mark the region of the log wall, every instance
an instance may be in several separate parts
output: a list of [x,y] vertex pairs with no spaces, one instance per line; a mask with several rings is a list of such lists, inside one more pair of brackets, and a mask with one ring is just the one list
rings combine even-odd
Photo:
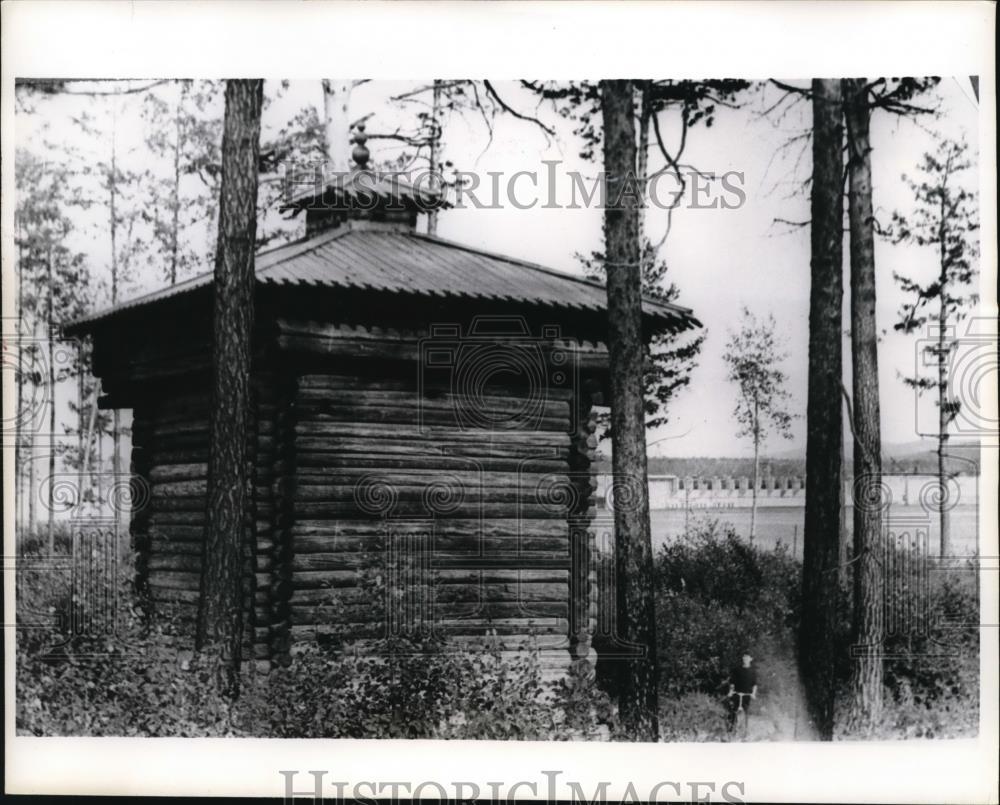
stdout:
[[[133,408],[133,471],[148,479],[151,488],[148,505],[133,515],[131,531],[136,558],[136,590],[149,615],[168,625],[180,646],[193,648],[198,603],[206,510],[208,453],[209,401],[207,392],[187,391],[171,394],[162,392],[156,397],[143,397]],[[272,517],[275,507],[271,487],[275,445],[275,396],[270,382],[258,383],[257,428],[251,439],[254,493],[245,556],[248,591],[244,658],[266,662],[270,655],[270,582],[266,575],[270,566]]]
[[[263,669],[290,663],[295,646],[314,641],[360,647],[368,639],[439,634],[459,643],[482,643],[485,636],[509,652],[536,647],[546,663],[563,671],[572,659],[592,662],[596,587],[592,565],[594,502],[594,389],[581,382],[535,394],[526,386],[492,384],[457,393],[444,376],[422,377],[411,348],[402,356],[370,346],[345,350],[334,327],[308,339],[308,350],[287,342],[255,371],[256,427],[252,440],[254,494],[251,536],[247,547],[248,613],[244,653]],[[136,385],[130,393],[134,412],[133,469],[151,482],[149,505],[134,515],[132,531],[137,558],[136,587],[151,612],[174,623],[182,645],[192,646],[199,593],[207,482],[209,407],[207,384],[188,377],[185,387]],[[590,346],[587,360],[599,362],[601,349]]]
[[454,640],[471,642],[491,634],[509,651],[535,645],[549,662],[566,667],[572,654],[591,659],[589,635],[594,625],[591,555],[594,480],[590,469],[595,443],[588,395],[547,389],[543,399],[531,399],[525,388],[493,386],[471,395],[419,382],[415,363],[407,369],[363,375],[331,370],[307,370],[299,376],[294,395],[294,517],[290,526],[290,633],[295,641],[351,642],[358,639],[437,632]]

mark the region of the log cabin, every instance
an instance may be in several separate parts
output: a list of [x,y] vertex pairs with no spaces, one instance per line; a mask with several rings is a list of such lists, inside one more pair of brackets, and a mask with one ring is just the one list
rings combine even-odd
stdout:
[[[253,495],[245,553],[247,610],[244,656],[263,670],[291,663],[297,646],[317,642],[358,648],[387,636],[435,633],[465,651],[490,640],[504,651],[535,650],[550,673],[562,673],[575,661],[592,661],[598,596],[594,579],[594,408],[607,395],[606,294],[601,284],[418,232],[418,218],[440,199],[406,183],[367,177],[364,204],[353,181],[324,184],[288,202],[291,213],[305,212],[305,238],[257,254],[252,377],[254,420],[250,441]],[[102,383],[101,407],[133,411],[131,470],[149,485],[148,501],[130,514],[136,590],[151,611],[193,638],[203,551],[210,419],[212,274],[205,274],[84,318],[68,327],[68,334],[93,338],[93,370]],[[700,326],[688,309],[646,298],[643,305],[645,338]],[[355,149],[356,176],[368,171],[363,137]]]

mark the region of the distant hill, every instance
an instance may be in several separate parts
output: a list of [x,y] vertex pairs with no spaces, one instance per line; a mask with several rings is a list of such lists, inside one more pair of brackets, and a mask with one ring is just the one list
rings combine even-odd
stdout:
[[[700,476],[705,477],[752,476],[753,458],[733,457],[651,457],[648,461],[648,471],[650,475]],[[927,441],[887,446],[883,453],[883,469],[884,473],[933,474],[937,472],[937,454]],[[776,476],[805,476],[805,462],[804,451],[785,451],[761,459],[761,474]],[[947,472],[965,475],[978,473],[978,444],[958,443],[948,448],[954,457],[947,461]],[[605,455],[598,458],[598,472],[609,473],[611,469],[610,459]],[[845,462],[848,475],[852,472],[853,461],[849,457]],[[962,459],[971,459],[974,464]]]

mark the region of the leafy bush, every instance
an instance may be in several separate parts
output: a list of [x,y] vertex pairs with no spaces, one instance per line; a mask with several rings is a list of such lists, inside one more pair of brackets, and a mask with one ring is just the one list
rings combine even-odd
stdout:
[[699,692],[691,692],[673,696],[662,697],[660,703],[660,726],[661,740],[670,742],[683,741],[721,741],[727,738],[726,717],[718,697]]
[[[893,568],[886,597],[888,622],[883,649],[888,657],[883,665],[884,707],[881,721],[872,735],[858,736],[842,731],[840,737],[917,738],[968,737],[977,735],[979,727],[979,593],[976,582],[978,565],[974,558],[958,564],[944,564],[933,558],[922,556],[911,549],[895,548],[886,563]],[[845,687],[849,677],[845,672],[841,677]]]
[[230,736],[307,738],[466,738],[560,740],[608,737],[614,729],[614,707],[588,676],[574,673],[556,681],[545,680],[535,654],[506,655],[497,647],[456,651],[443,640],[387,640],[366,646],[364,653],[355,654],[313,644],[302,647],[291,666],[258,676],[247,665],[240,698],[232,705],[216,697],[212,672],[190,653],[171,646],[171,623],[147,629],[134,615],[120,623],[116,641],[52,640],[58,648],[38,654],[47,641],[29,632],[18,633],[17,728],[21,734],[119,736]]
[[[615,730],[614,707],[589,675],[574,672],[554,682],[545,678],[535,653],[508,654],[495,644],[461,651],[442,639],[384,640],[369,644],[356,654],[342,640],[298,645],[293,664],[263,676],[246,664],[240,700],[230,704],[216,697],[213,675],[191,651],[180,625],[161,618],[150,624],[133,607],[132,568],[124,556],[114,577],[101,577],[102,593],[117,594],[120,604],[113,634],[74,635],[75,627],[93,616],[91,599],[73,597],[68,562],[40,563],[48,548],[44,539],[23,540],[18,583],[18,621],[24,627],[17,630],[17,730],[32,735],[328,737],[333,738],[477,738],[557,740],[608,737]],[[72,552],[68,531],[56,545],[67,558]],[[376,576],[363,584],[378,594]]]
[[[215,697],[211,673],[176,640],[179,625],[161,620],[151,625],[130,607],[132,569],[123,560],[117,577],[105,580],[121,601],[115,633],[71,638],[69,624],[87,616],[87,602],[72,598],[68,566],[31,563],[48,552],[43,539],[26,543],[37,555],[23,555],[18,575],[17,619],[22,627],[55,622],[57,627],[17,629],[17,730],[33,735],[208,736],[569,740],[620,737],[614,704],[591,676],[577,668],[559,681],[547,680],[534,653],[504,653],[498,644],[460,651],[443,639],[382,640],[356,656],[343,643],[299,645],[293,664],[262,677],[247,666],[241,699],[231,705]],[[793,737],[786,722],[802,706],[794,646],[799,617],[800,565],[783,550],[751,547],[730,530],[708,520],[660,550],[654,561],[662,737],[666,740],[718,740],[726,735],[720,683],[746,646],[756,657],[762,697],[754,723],[773,737]],[[898,656],[885,662],[885,712],[874,737],[945,737],[977,734],[979,714],[979,597],[973,563],[958,568],[933,565],[926,573],[911,554],[894,557],[889,587],[893,612],[916,613],[925,607],[929,618],[886,638],[885,650]],[[844,641],[838,675],[845,694],[850,671],[849,640]],[[68,553],[68,538],[56,543]]]
[[730,527],[722,528],[717,521],[707,521],[688,531],[682,538],[661,548],[655,559],[655,579],[658,652],[662,695],[674,698],[691,692],[717,693],[730,668],[737,664],[743,651],[748,647],[759,661],[767,659],[765,650],[790,643],[797,622],[800,578],[797,564],[783,548],[765,551],[747,544]]

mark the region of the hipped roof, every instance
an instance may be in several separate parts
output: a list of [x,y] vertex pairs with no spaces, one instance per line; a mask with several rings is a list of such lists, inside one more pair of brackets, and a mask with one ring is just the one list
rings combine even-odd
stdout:
[[[254,264],[258,286],[269,286],[359,289],[378,293],[414,295],[418,297],[485,300],[538,305],[559,309],[599,312],[606,311],[606,291],[602,284],[525,261],[485,251],[404,228],[361,225],[351,222],[309,238],[258,253]],[[81,318],[66,328],[68,334],[84,333],[126,311],[136,311],[211,285],[214,274],[210,272]],[[689,309],[646,297],[643,301],[643,313],[654,330],[677,332],[700,326]]]

